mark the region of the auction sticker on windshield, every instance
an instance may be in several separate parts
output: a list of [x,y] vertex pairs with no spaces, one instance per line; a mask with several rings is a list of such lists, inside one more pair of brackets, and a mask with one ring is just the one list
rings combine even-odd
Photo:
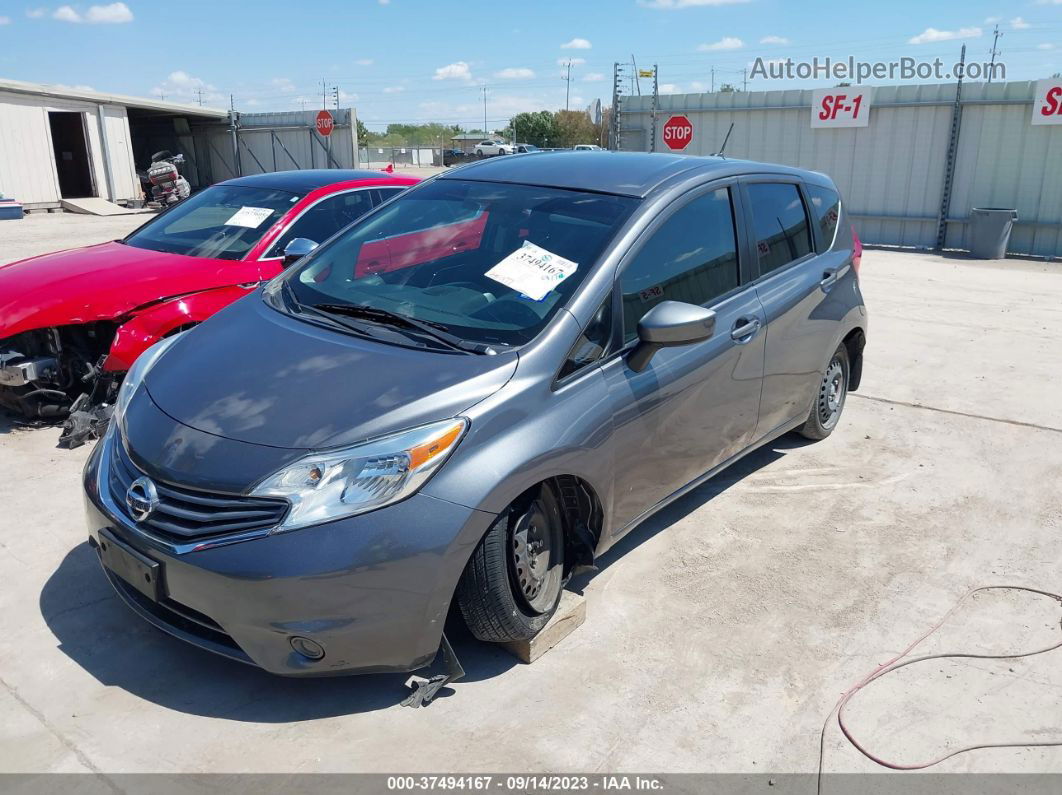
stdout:
[[274,211],[268,208],[263,208],[243,206],[225,222],[225,225],[232,226],[239,226],[249,228],[256,228],[262,224]]
[[485,273],[486,276],[519,292],[538,302],[577,270],[578,264],[554,254],[528,241],[524,241],[523,245],[507,256]]

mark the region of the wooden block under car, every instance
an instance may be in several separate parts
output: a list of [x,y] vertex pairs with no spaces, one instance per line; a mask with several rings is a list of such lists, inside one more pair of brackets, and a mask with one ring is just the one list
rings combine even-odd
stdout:
[[557,610],[547,625],[534,637],[527,641],[513,641],[501,645],[523,662],[529,664],[533,662],[559,643],[582,624],[586,617],[586,602],[583,596],[566,590],[562,594]]

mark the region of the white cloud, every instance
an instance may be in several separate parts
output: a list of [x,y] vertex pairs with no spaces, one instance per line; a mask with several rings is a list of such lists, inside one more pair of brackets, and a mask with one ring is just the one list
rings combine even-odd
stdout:
[[381,5],[385,5],[385,6],[390,4],[391,0],[378,0],[379,4]]
[[941,30],[930,27],[925,29],[922,33],[912,37],[908,41],[909,44],[921,44],[948,41],[952,40],[970,38],[976,38],[981,36],[983,31],[980,27],[971,27],[961,28],[955,31]]
[[749,2],[749,0],[638,0],[638,4],[644,7],[659,10],[678,10],[692,7],[729,5]]
[[582,82],[600,82],[605,80],[605,75],[601,73],[588,73],[582,77]]
[[535,77],[535,73],[532,69],[524,67],[508,67],[493,74],[495,78],[508,80],[517,79],[530,79]]
[[47,9],[42,7],[38,8],[27,9],[25,13],[27,17],[37,19],[45,17],[47,14]]
[[592,46],[590,41],[584,38],[574,38],[569,41],[559,46],[563,49],[591,49]]
[[131,11],[124,2],[115,2],[105,5],[96,5],[90,6],[85,16],[86,21],[90,23],[111,24],[116,24],[132,22],[134,17]]
[[698,48],[699,51],[723,51],[736,50],[743,47],[744,43],[740,38],[727,36],[716,42],[709,44],[701,44]]
[[[52,19],[72,23],[109,24],[118,24],[132,22],[134,18],[132,12],[124,2],[115,2],[105,5],[94,5],[89,7],[84,15],[68,4],[60,6],[52,13]],[[35,18],[41,16],[45,9],[34,9],[26,13]]]
[[700,81],[692,81],[689,86],[691,92],[704,92],[708,91],[710,87],[709,84],[704,83]]
[[388,86],[383,89],[383,93],[388,94],[393,94],[400,93],[406,90],[404,86]]
[[1027,29],[1032,26],[1020,16],[1010,20],[1010,25],[1012,29],[1017,30]]
[[570,63],[574,66],[582,65],[586,63],[586,59],[575,57],[577,58],[561,58],[557,59],[557,64],[566,67]]
[[282,77],[280,78],[273,78],[270,82],[273,88],[282,93],[294,93],[296,90],[295,84],[288,78]]
[[997,23],[1002,21],[1002,17],[998,16],[991,16],[984,19],[984,24],[989,24],[989,25]]
[[785,45],[790,43],[789,39],[785,37],[774,35],[768,35],[759,40],[759,44],[774,45]]
[[0,16],[0,26],[7,25],[11,24],[11,19],[8,17],[4,16]]
[[467,82],[471,81],[472,77],[469,64],[463,61],[459,61],[436,69],[432,79],[437,81],[450,79],[459,80]]
[[363,58],[355,60],[354,64],[361,66],[369,66],[373,64],[374,60],[370,58]]
[[661,94],[674,94],[681,93],[680,85],[669,83],[659,84],[658,89]]
[[1037,45],[1037,49],[1044,50],[1049,50],[1053,49],[1054,45],[1050,43],[1042,43]]
[[215,86],[182,70],[178,70],[173,72],[161,83],[152,88],[151,94],[164,96],[167,101],[191,103],[198,102],[201,95],[203,103],[219,105],[227,104],[227,97],[221,94]]

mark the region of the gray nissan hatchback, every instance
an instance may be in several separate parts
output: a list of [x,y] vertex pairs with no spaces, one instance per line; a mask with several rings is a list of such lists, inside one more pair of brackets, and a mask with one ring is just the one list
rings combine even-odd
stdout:
[[757,447],[791,430],[822,440],[836,427],[848,392],[859,384],[867,322],[858,276],[861,249],[834,184],[821,174],[761,163],[656,154],[559,152],[492,159],[447,172],[408,190],[343,230],[259,290],[191,330],[164,340],[139,358],[123,384],[110,428],[83,473],[90,539],[116,592],[144,619],[193,644],[278,674],[303,675],[414,670],[451,651],[442,630],[453,602],[476,638],[500,642],[533,637],[554,613],[567,578],[654,512]]

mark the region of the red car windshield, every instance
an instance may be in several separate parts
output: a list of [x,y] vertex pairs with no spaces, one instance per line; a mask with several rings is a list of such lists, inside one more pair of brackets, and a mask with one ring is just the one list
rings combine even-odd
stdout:
[[288,191],[264,188],[218,185],[209,188],[183,201],[130,234],[122,242],[133,247],[189,256],[231,260],[242,259],[263,236],[302,196]]

